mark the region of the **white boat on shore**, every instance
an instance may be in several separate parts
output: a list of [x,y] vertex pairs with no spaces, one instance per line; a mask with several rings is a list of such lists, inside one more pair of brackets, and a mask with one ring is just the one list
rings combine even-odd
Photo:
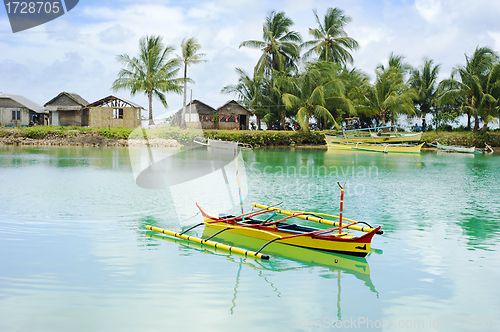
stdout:
[[475,152],[482,153],[478,151],[475,151],[475,147],[454,146],[444,145],[437,142],[436,144],[430,144],[429,142],[429,145],[436,147],[441,150],[449,152],[468,153],[474,154]]

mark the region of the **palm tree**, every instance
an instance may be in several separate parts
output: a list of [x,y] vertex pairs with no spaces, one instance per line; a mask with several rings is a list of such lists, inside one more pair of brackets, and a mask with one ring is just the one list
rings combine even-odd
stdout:
[[292,20],[286,17],[284,12],[278,12],[272,11],[266,18],[263,27],[263,41],[251,40],[242,42],[239,47],[247,47],[261,49],[263,53],[258,62],[255,68],[255,76],[271,75],[271,68],[280,71],[284,71],[288,69],[295,70],[297,69],[296,61],[298,60],[300,53],[300,48],[301,38],[298,32],[290,31],[290,27],[294,24]]
[[182,91],[180,79],[175,78],[179,70],[179,63],[174,59],[167,59],[174,49],[170,46],[164,47],[161,36],[143,36],[139,42],[140,53],[137,58],[122,54],[117,56],[117,61],[123,64],[125,68],[121,69],[116,80],[112,83],[112,90],[116,91],[124,89],[130,90],[131,96],[139,92],[143,92],[148,96],[149,106],[149,125],[154,125],[152,109],[152,102],[153,96],[159,99],[166,109],[168,106],[164,92],[170,92],[181,93]]
[[308,58],[314,53],[318,54],[320,60],[331,62],[335,62],[340,64],[353,63],[353,59],[350,51],[358,49],[358,45],[357,41],[347,35],[344,29],[345,25],[351,22],[351,17],[345,15],[341,9],[335,8],[328,8],[322,24],[315,9],[313,11],[319,28],[309,29],[309,33],[315,38],[302,44],[301,47],[312,47],[304,54],[304,58]]
[[178,56],[178,60],[183,63],[184,67],[184,77],[183,81],[184,85],[183,106],[182,116],[180,125],[183,126],[185,125],[186,97],[187,85],[188,78],[187,77],[187,69],[190,65],[207,61],[202,59],[206,54],[202,53],[197,54],[201,46],[196,40],[195,38],[191,38],[187,39],[183,39],[181,43],[182,56]]
[[258,76],[252,78],[241,69],[236,67],[236,71],[239,75],[238,84],[225,86],[221,92],[224,93],[232,93],[237,95],[240,103],[247,108],[252,110],[256,114],[258,130],[261,130],[261,119],[267,114],[267,110],[265,106],[267,103],[267,99],[265,95],[265,78]]
[[374,84],[365,87],[363,104],[360,109],[370,116],[379,116],[384,127],[388,118],[396,119],[398,114],[414,114],[415,110],[413,104],[413,100],[417,98],[415,91],[408,88],[403,79],[402,73],[398,66],[389,66],[389,69],[384,69],[383,66],[379,66],[376,71],[376,80]]
[[500,63],[496,63],[491,69],[488,74],[484,90],[483,102],[478,109],[478,113],[483,121],[483,126],[480,130],[480,132],[486,132],[488,128],[487,127],[489,122],[499,123],[495,118],[500,112]]
[[303,131],[309,131],[309,120],[313,115],[317,120],[324,119],[336,125],[338,125],[332,113],[339,109],[351,113],[355,112],[351,102],[344,96],[344,86],[342,82],[336,75],[338,71],[333,68],[335,64],[319,62],[308,66],[303,74],[296,78],[292,83],[294,86],[291,93],[284,93],[282,99],[287,109],[297,110],[296,117]]
[[[412,69],[410,75],[409,86],[415,90],[418,98],[414,100],[414,104],[418,106],[420,111],[423,113],[424,119],[426,114],[434,110],[435,114],[434,119],[438,122],[438,116],[437,101],[438,97],[437,88],[437,81],[440,65],[433,65],[433,60],[427,59],[425,57],[423,66],[418,69]],[[436,122],[436,131],[438,126]]]
[[[481,116],[487,127],[487,122],[491,119],[488,113],[495,112],[492,99],[496,99],[490,93],[496,94],[497,89],[495,82],[498,78],[493,69],[495,64],[498,60],[498,56],[492,49],[485,47],[476,47],[474,54],[470,57],[466,55],[466,65],[454,69],[451,78],[441,81],[439,103],[443,104],[451,103],[455,100],[459,99],[463,100],[461,108],[468,118],[468,129],[471,130],[471,117],[475,116],[474,131],[479,131],[479,117]],[[454,79],[458,75],[460,80]],[[490,106],[494,108],[489,110]]]
[[340,78],[343,82],[345,89],[345,95],[351,102],[356,110],[356,113],[350,114],[348,116],[354,115],[358,116],[363,127],[372,127],[372,118],[363,113],[363,109],[362,105],[365,99],[364,92],[370,84],[368,76],[357,68],[348,69],[344,66],[340,75]]

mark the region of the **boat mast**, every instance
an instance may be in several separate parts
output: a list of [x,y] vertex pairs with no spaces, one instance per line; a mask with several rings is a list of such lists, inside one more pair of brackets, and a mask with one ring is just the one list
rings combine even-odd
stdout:
[[344,183],[344,186],[341,186],[339,182],[337,182],[339,186],[341,189],[340,207],[339,222],[339,234],[341,234],[342,226],[342,219],[343,207],[344,189],[346,185],[346,183]]
[[241,189],[239,173],[238,161],[238,157],[237,148],[235,148],[234,151],[235,159],[236,173],[238,188],[240,203],[241,208],[242,220],[244,223],[244,213],[242,197],[241,193]]

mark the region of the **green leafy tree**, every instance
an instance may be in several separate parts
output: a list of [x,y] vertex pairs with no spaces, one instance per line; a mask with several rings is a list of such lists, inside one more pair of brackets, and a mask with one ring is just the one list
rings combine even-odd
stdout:
[[440,66],[441,65],[433,65],[434,60],[424,59],[424,64],[420,68],[411,70],[411,74],[409,82],[409,86],[415,90],[418,98],[415,100],[415,104],[424,115],[431,112],[437,103],[437,92],[438,82],[437,82]]
[[126,54],[117,55],[117,61],[125,66],[118,74],[118,78],[112,83],[112,90],[116,91],[121,90],[130,90],[131,96],[139,92],[143,92],[148,96],[149,106],[149,124],[154,126],[152,101],[153,97],[158,98],[166,109],[168,106],[164,92],[169,92],[182,93],[182,80],[175,78],[179,70],[179,63],[174,59],[168,59],[174,49],[170,46],[165,47],[160,36],[155,35],[142,37],[139,42],[139,47],[140,51],[138,57],[131,57]]
[[357,41],[347,35],[344,29],[345,25],[351,22],[351,17],[345,15],[341,9],[335,8],[328,8],[323,20],[321,22],[316,10],[313,10],[318,27],[314,29],[310,28],[309,33],[315,39],[305,42],[300,46],[310,48],[304,55],[305,59],[315,54],[319,55],[320,60],[331,62],[335,62],[340,64],[353,63],[353,59],[350,52],[357,49],[358,45]]
[[389,67],[385,68],[383,65],[379,65],[376,70],[376,80],[374,84],[365,86],[363,105],[359,107],[364,113],[370,116],[375,116],[379,117],[383,126],[385,126],[388,119],[392,119],[393,123],[399,114],[415,114],[415,109],[413,105],[413,100],[417,99],[416,93],[405,84],[403,74],[408,69],[407,65],[402,62],[402,57],[396,57],[391,54],[389,61]]
[[310,118],[314,116],[317,120],[324,119],[338,126],[333,114],[332,113],[339,110],[354,114],[355,110],[350,100],[344,96],[345,90],[341,79],[337,76],[338,68],[333,68],[337,64],[320,62],[319,63],[309,64],[305,72],[291,81],[293,85],[292,92],[283,94],[282,99],[287,109],[297,110],[296,118],[303,131],[309,131],[309,126]]
[[437,107],[438,95],[438,85],[437,81],[439,72],[440,65],[433,65],[434,61],[429,59],[424,59],[424,63],[420,68],[412,69],[410,73],[409,86],[416,91],[417,97],[414,101],[414,105],[418,107],[424,118],[429,113],[433,113],[434,116],[436,131],[438,127],[439,114],[438,116],[439,108]]
[[187,68],[193,64],[195,64],[207,61],[202,59],[206,54],[197,52],[202,48],[195,38],[191,38],[182,40],[181,45],[182,55],[178,56],[178,60],[183,64],[184,68],[183,85],[184,85],[183,100],[183,108],[181,122],[181,126],[185,125],[186,102],[187,86],[188,79],[187,74]]
[[239,68],[235,68],[239,76],[237,85],[229,85],[223,88],[221,92],[229,94],[236,94],[239,102],[247,108],[252,110],[256,114],[258,130],[261,130],[261,119],[267,115],[268,111],[266,107],[268,100],[267,96],[265,94],[265,86],[266,82],[265,78],[261,76],[251,77]]
[[464,114],[467,114],[468,120],[467,129],[471,130],[471,116],[475,117],[474,131],[479,131],[479,118],[481,117],[484,123],[482,131],[486,130],[489,121],[495,120],[492,115],[497,112],[496,106],[496,100],[498,100],[498,86],[497,82],[499,78],[496,67],[498,56],[492,49],[485,47],[476,47],[474,54],[470,57],[465,55],[466,61],[466,65],[454,69],[451,78],[441,82],[440,89],[439,104],[451,104],[456,100],[462,100],[461,109]]
[[340,76],[345,88],[345,95],[352,103],[357,113],[347,114],[348,116],[357,115],[360,119],[361,124],[365,127],[370,127],[372,124],[372,119],[368,116],[363,113],[364,92],[370,84],[368,76],[357,68],[348,69],[345,67],[343,67]]
[[242,42],[239,47],[248,47],[262,50],[262,54],[255,68],[255,76],[271,75],[271,68],[280,71],[297,70],[297,62],[299,58],[301,38],[299,32],[289,30],[294,23],[290,18],[286,17],[284,12],[278,12],[272,11],[266,18],[263,27],[263,41],[251,40]]

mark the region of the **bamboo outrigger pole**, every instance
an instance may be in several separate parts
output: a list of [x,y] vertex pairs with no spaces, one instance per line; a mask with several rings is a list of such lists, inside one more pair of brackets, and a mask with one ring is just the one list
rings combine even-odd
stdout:
[[[274,211],[281,214],[290,215],[294,215],[298,218],[323,224],[335,226],[339,226],[339,222],[319,217],[317,216],[325,216],[329,217],[338,218],[337,216],[311,212],[285,210],[277,209],[273,207],[254,203],[252,205],[260,209],[265,209],[269,211]],[[370,226],[362,226],[353,224],[355,225],[344,226],[343,228],[366,232],[371,232],[374,228]],[[352,223],[362,223],[367,224],[363,222],[358,222],[347,218],[343,218],[343,220],[348,221]],[[383,230],[379,230],[376,234],[383,234]]]
[[228,251],[238,253],[243,255],[262,259],[267,260],[269,259],[269,255],[258,253],[237,247],[231,246],[221,243],[213,241],[208,240],[204,240],[193,236],[189,236],[184,234],[178,233],[164,229],[163,229],[148,225],[144,227],[149,230],[155,231],[160,233],[180,238],[197,243],[210,246],[217,248],[223,249]]

